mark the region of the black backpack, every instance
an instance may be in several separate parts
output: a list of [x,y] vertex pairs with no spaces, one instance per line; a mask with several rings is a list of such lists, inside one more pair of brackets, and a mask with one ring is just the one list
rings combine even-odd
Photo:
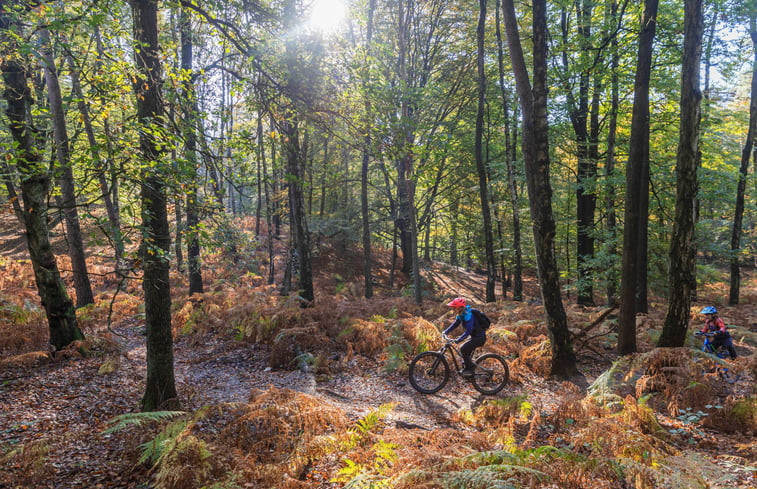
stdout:
[[490,327],[491,321],[483,312],[477,309],[471,309],[472,312],[475,318],[476,323],[479,327],[485,331]]

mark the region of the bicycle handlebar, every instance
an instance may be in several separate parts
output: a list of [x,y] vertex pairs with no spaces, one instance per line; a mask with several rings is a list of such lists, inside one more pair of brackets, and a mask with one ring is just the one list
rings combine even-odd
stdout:
[[697,331],[696,333],[695,331],[695,336],[704,336],[711,337],[715,336],[715,333],[709,332],[705,332]]

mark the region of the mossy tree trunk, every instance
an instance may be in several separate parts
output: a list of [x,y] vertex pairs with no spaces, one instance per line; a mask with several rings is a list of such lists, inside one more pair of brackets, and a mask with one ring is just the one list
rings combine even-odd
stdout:
[[522,141],[536,254],[538,276],[545,308],[547,324],[552,351],[550,374],[566,378],[578,374],[575,354],[572,348],[565,310],[562,303],[556,257],[554,252],[556,228],[551,203],[552,192],[549,174],[550,169],[547,108],[547,47],[546,0],[534,0],[532,5],[533,19],[533,89],[530,82],[518,30],[513,0],[503,0],[503,9],[506,33],[518,93],[523,114],[523,132]]
[[23,221],[37,288],[47,318],[51,345],[55,350],[59,350],[76,340],[84,338],[76,319],[74,306],[63,283],[49,239],[49,231],[47,221],[47,201],[51,177],[45,165],[38,145],[40,136],[38,130],[33,126],[30,111],[33,101],[29,86],[29,72],[20,59],[17,43],[19,23],[8,10],[8,2],[0,1],[0,40],[6,47],[0,66],[5,87],[3,94],[7,105],[6,111],[11,135],[15,145],[13,158],[20,177],[20,185],[23,202]]

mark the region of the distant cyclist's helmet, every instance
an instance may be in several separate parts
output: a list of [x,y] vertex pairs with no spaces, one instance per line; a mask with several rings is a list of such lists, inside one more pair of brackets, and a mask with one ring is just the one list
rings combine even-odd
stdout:
[[717,309],[715,307],[711,306],[706,306],[708,307],[704,307],[700,312],[700,314],[715,314],[717,313]]
[[454,299],[447,304],[448,307],[456,308],[460,307],[464,307],[467,305],[467,301],[464,299],[460,297]]

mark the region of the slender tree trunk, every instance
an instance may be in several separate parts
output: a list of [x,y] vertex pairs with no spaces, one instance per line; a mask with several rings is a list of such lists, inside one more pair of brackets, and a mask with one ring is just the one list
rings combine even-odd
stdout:
[[169,254],[170,242],[164,176],[167,166],[162,162],[157,133],[161,133],[164,109],[160,91],[161,87],[161,69],[158,42],[158,0],[130,0],[134,26],[135,57],[139,78],[134,84],[137,95],[137,116],[144,129],[140,131],[140,151],[143,159],[141,195],[143,236],[142,255],[144,266],[143,284],[147,333],[147,377],[146,388],[141,405],[143,412],[169,408],[178,404],[174,375],[173,342],[171,323],[171,304],[169,274]]
[[[403,253],[403,273],[412,274],[415,300],[419,305],[422,301],[421,279],[419,265],[417,239],[417,227],[414,196],[415,192],[414,157],[415,136],[412,122],[415,116],[415,110],[410,100],[411,94],[404,93],[400,105],[402,141],[403,142],[402,153],[398,161],[398,185],[399,217],[397,221],[400,232],[400,242]],[[404,0],[397,2],[398,8],[398,70],[400,79],[405,83],[407,89],[412,88],[408,63],[408,53],[413,14],[412,4],[405,5]]]
[[263,129],[262,118],[258,118],[258,125],[259,156],[262,168],[262,173],[263,187],[266,209],[266,220],[267,234],[266,238],[267,244],[269,265],[268,270],[268,285],[272,285],[275,280],[275,261],[274,238],[273,211],[271,190],[270,189],[263,134]]
[[[579,78],[579,87],[578,100],[576,100],[566,77],[565,90],[570,110],[570,118],[576,137],[578,166],[576,192],[576,236],[578,280],[577,285],[577,304],[593,306],[593,274],[591,262],[594,254],[594,242],[593,233],[596,204],[596,195],[593,189],[597,170],[597,161],[592,159],[590,154],[589,105],[590,66],[594,64],[592,58],[594,50],[591,44],[591,22],[593,1],[578,1],[574,3],[576,10],[580,49],[579,60],[581,71]],[[563,47],[563,67],[566,72],[570,69],[567,50],[568,40],[567,12],[563,11],[562,19]]]
[[76,308],[95,303],[88,274],[81,228],[75,194],[74,178],[70,154],[69,142],[61,91],[54,59],[52,53],[52,48],[49,32],[46,28],[41,28],[39,33],[43,51],[44,73],[47,88],[52,120],[56,159],[58,164],[59,178],[69,251],[73,272],[73,279],[76,292]]
[[658,345],[662,347],[683,347],[690,318],[691,292],[696,288],[694,272],[696,264],[695,247],[695,204],[697,193],[697,166],[699,147],[700,110],[702,95],[699,87],[700,79],[700,66],[703,30],[702,0],[685,0],[684,5],[684,43],[683,48],[680,129],[676,168],[677,186],[676,212],[673,233],[670,246],[670,270],[669,274],[670,296],[668,309]]
[[[176,271],[183,275],[185,271],[184,265],[185,265],[183,250],[184,244],[183,245],[186,228],[184,221],[183,206],[184,208],[184,193],[176,192],[173,197],[174,206],[175,232],[174,249],[176,265]],[[176,145],[172,145],[170,155],[172,163],[172,169],[177,175],[181,175],[179,164],[179,160]],[[170,104],[169,109],[169,120],[174,121],[176,104]]]
[[363,77],[363,89],[365,93],[364,110],[365,108],[364,142],[361,170],[361,209],[363,254],[364,296],[370,299],[373,295],[372,260],[370,222],[368,195],[368,178],[370,158],[371,138],[370,130],[371,126],[370,121],[372,112],[370,99],[367,92],[370,76],[371,48],[373,29],[373,18],[376,0],[369,0],[368,9],[367,31],[365,45],[366,56]]
[[[605,204],[607,211],[606,223],[608,238],[608,255],[612,261],[605,274],[607,304],[614,307],[617,303],[617,285],[615,256],[617,251],[617,228],[615,196],[615,159],[617,128],[617,121],[619,102],[619,82],[618,75],[619,57],[617,36],[613,36],[612,44],[610,110],[608,116],[608,123],[607,146],[605,164],[606,182],[605,187],[606,191]],[[617,1],[613,0],[611,8],[611,17],[614,23],[616,22],[618,5]]]
[[77,324],[74,307],[59,273],[55,256],[50,245],[47,218],[47,204],[50,176],[44,168],[37,143],[40,136],[37,129],[30,124],[31,116],[32,95],[29,86],[29,73],[19,59],[15,34],[16,26],[7,11],[9,2],[0,1],[0,41],[6,46],[0,63],[5,89],[3,95],[6,101],[6,111],[11,135],[15,144],[15,158],[20,177],[23,202],[23,217],[27,242],[38,291],[47,319],[51,346],[57,351],[77,340],[85,339]]
[[[286,92],[290,99],[290,107],[282,126],[286,141],[285,146],[291,210],[292,218],[290,226],[298,253],[301,296],[304,300],[301,306],[306,307],[312,305],[314,297],[308,227],[302,185],[304,175],[300,145],[297,108],[295,102],[299,89],[300,80],[297,75],[297,49],[294,39],[290,37],[286,43],[286,54],[287,72]],[[296,13],[294,0],[286,0],[284,7],[285,25],[290,27],[294,25]]]
[[757,130],[757,12],[753,8],[750,13],[750,33],[754,54],[752,78],[751,84],[749,125],[745,143],[742,152],[732,230],[731,240],[729,305],[735,305],[739,303],[741,275],[739,257],[741,245],[741,237],[745,204],[745,197],[749,160],[753,153],[755,133]]
[[117,211],[110,186],[107,178],[109,163],[102,158],[96,138],[91,118],[89,107],[80,84],[79,73],[72,56],[67,55],[67,60],[70,67],[70,72],[73,94],[78,100],[78,105],[91,154],[97,169],[99,184],[108,217],[110,238],[113,243],[117,274],[123,267],[124,244],[121,230],[120,217]]
[[[263,208],[263,199],[266,198],[266,210],[268,207],[268,197],[264,179],[266,178],[264,166],[265,152],[263,129],[263,101],[262,92],[258,92],[260,106],[256,112],[257,116],[256,143],[256,174],[257,192],[256,213],[255,211],[256,221],[255,236],[259,237],[261,233],[261,223]],[[258,86],[262,75],[258,72]],[[268,226],[267,234],[271,235],[271,230]],[[266,215],[266,220],[270,217]]]
[[459,209],[459,198],[454,198],[454,199],[451,205],[451,212],[452,218],[450,234],[450,264],[454,266],[459,266],[458,249],[458,231],[457,216]]
[[180,13],[181,70],[184,74],[184,81],[182,85],[182,95],[183,119],[182,126],[184,138],[184,150],[187,180],[186,192],[187,254],[189,286],[188,294],[202,294],[204,290],[201,267],[199,228],[200,221],[199,216],[197,170],[198,166],[196,153],[198,114],[193,68],[193,48],[192,33],[189,15],[185,8],[181,8]]
[[[505,153],[507,173],[507,183],[512,211],[513,233],[512,237],[513,245],[513,301],[523,301],[522,276],[522,260],[520,218],[519,200],[515,178],[515,157],[517,142],[511,136],[509,108],[509,99],[506,88],[504,74],[504,55],[501,31],[500,8],[500,0],[496,0],[495,20],[498,56],[498,68],[501,94],[503,102],[505,149]],[[517,120],[517,110],[513,110],[513,120]],[[503,269],[503,284],[505,278]]]
[[479,17],[477,29],[477,59],[478,81],[478,106],[476,122],[475,143],[475,155],[479,184],[479,189],[485,241],[485,249],[487,272],[486,293],[486,302],[492,302],[496,301],[495,290],[495,274],[496,266],[494,258],[491,216],[488,193],[487,171],[483,156],[482,144],[484,125],[484,118],[486,87],[486,82],[484,66],[484,40],[486,16],[486,0],[479,0]]
[[639,310],[637,298],[641,285],[639,279],[641,274],[646,275],[646,258],[641,256],[644,251],[640,245],[640,235],[646,236],[647,221],[645,208],[643,204],[644,194],[648,189],[644,182],[644,175],[648,175],[649,153],[649,84],[651,69],[653,42],[655,34],[658,0],[645,0],[645,7],[642,19],[636,70],[629,157],[626,172],[626,200],[621,282],[618,345],[618,354],[625,355],[636,352],[636,314]]
[[531,86],[519,36],[513,0],[503,0],[503,9],[506,34],[523,115],[523,152],[525,163],[531,213],[533,223],[537,265],[552,352],[550,374],[568,378],[578,374],[575,355],[572,348],[565,312],[561,297],[557,263],[554,251],[556,229],[552,209],[551,198],[552,192],[549,177],[549,152],[547,106],[547,47],[546,0],[532,0],[534,57],[533,88]]
[[5,184],[8,195],[8,199],[11,203],[15,215],[20,224],[24,225],[23,210],[20,204],[20,200],[16,190],[12,175],[16,172],[8,165],[8,164],[6,159],[2,158],[0,161],[0,170],[2,173],[2,178]]

